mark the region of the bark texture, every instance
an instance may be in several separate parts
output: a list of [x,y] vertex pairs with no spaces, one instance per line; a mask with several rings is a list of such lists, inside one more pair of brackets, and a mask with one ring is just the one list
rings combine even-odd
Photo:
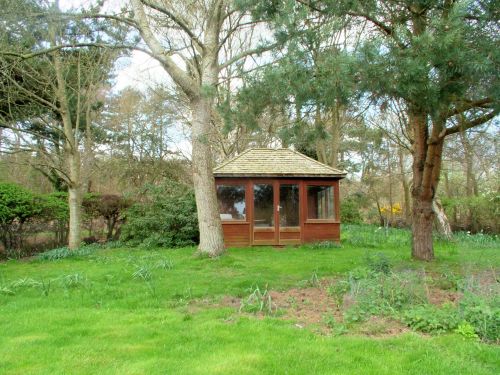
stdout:
[[428,261],[434,259],[433,243],[432,238],[432,229],[435,215],[432,206],[432,200],[423,200],[419,199],[414,201],[413,206],[412,244],[412,257],[416,259]]
[[192,129],[192,144],[193,178],[199,226],[200,236],[199,252],[213,257],[221,254],[224,250],[224,243],[221,223],[218,211],[218,206],[215,187],[215,182],[212,171],[213,167],[212,154],[210,140],[210,126],[211,100],[208,98],[201,98],[191,102],[193,120]]

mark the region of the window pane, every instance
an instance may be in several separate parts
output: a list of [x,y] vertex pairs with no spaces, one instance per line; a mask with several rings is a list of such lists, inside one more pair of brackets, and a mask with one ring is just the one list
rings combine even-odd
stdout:
[[333,186],[311,186],[307,186],[307,195],[308,217],[310,219],[334,219],[334,201]]
[[274,196],[273,185],[269,184],[254,184],[254,225],[257,227],[274,227],[274,212],[273,208]]
[[217,185],[217,194],[219,206],[220,216],[222,220],[245,220],[246,216],[245,193],[245,186],[239,185]]
[[282,184],[280,187],[280,208],[279,212],[280,218],[280,226],[289,227],[294,227],[299,226],[299,185],[295,184],[286,185]]

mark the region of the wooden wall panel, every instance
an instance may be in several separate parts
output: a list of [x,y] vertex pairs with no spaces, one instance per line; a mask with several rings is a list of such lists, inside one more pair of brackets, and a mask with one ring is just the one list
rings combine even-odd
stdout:
[[304,225],[303,242],[328,241],[340,241],[340,223],[305,223]]
[[273,241],[275,237],[275,232],[273,231],[267,231],[263,232],[255,231],[254,234],[254,240],[257,241],[265,241],[263,240],[269,241]]
[[241,246],[250,246],[250,224],[244,224],[240,223],[236,224],[225,222],[222,225],[225,245],[229,247],[232,246],[238,247]]
[[301,235],[300,231],[292,232],[284,232],[280,231],[280,240],[296,239],[300,240],[301,236]]

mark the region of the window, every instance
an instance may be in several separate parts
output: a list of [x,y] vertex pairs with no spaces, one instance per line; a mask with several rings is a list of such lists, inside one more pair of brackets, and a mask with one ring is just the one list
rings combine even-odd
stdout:
[[274,199],[274,189],[272,184],[255,184],[253,189],[254,193],[254,227],[274,227],[274,211],[273,207]]
[[281,227],[297,227],[300,225],[299,220],[299,184],[281,184],[280,187],[279,214],[280,219],[279,223]]
[[219,205],[219,209],[221,220],[245,220],[246,218],[245,185],[217,185],[217,196]]
[[309,185],[307,188],[307,197],[308,215],[308,219],[335,219],[334,208],[334,195],[333,186]]

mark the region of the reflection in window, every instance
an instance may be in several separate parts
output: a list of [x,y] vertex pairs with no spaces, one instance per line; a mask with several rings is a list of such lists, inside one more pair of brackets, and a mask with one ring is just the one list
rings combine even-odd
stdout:
[[280,218],[280,226],[285,227],[295,227],[299,226],[299,184],[280,184],[280,206],[279,210]]
[[219,209],[221,220],[246,220],[245,190],[245,186],[241,185],[217,185],[217,196],[219,205]]
[[254,227],[274,227],[274,211],[273,207],[274,197],[273,184],[254,184]]
[[333,186],[319,186],[308,185],[307,188],[307,196],[308,218],[311,219],[334,219],[334,199]]

